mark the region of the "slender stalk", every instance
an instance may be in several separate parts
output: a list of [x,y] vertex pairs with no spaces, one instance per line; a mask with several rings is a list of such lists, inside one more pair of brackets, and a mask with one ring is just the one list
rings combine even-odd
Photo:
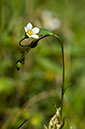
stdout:
[[25,39],[27,38],[26,37],[22,38],[19,42],[19,45],[22,47],[27,47],[29,45],[22,45],[21,42]]
[[62,59],[63,71],[62,78],[61,91],[61,118],[62,120],[62,116],[63,104],[64,92],[64,82],[65,72],[64,59],[64,49],[62,41],[58,36],[54,34],[55,37],[57,38],[61,45],[62,51]]
[[19,129],[26,123],[28,119],[27,119],[22,123],[21,124],[17,129]]

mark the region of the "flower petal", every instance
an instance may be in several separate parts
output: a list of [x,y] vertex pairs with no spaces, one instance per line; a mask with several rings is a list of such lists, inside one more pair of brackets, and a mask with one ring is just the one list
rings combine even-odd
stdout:
[[28,29],[26,28],[28,27],[24,27],[25,31],[26,33]]
[[25,34],[29,37],[33,37],[31,36],[27,33]]
[[34,34],[30,37],[36,38],[34,39],[38,39],[40,37],[38,35]]
[[32,30],[32,33],[35,34],[39,32],[39,28],[38,27],[34,27]]
[[32,29],[32,24],[30,23],[27,24],[27,29],[30,30]]

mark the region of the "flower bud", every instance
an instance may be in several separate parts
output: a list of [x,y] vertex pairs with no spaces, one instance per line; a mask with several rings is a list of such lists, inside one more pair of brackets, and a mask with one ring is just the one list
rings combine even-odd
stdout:
[[21,62],[19,60],[16,64],[17,71],[18,70],[21,68]]

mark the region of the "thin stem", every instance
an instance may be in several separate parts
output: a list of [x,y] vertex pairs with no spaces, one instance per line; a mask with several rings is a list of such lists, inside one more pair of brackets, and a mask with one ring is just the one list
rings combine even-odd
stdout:
[[27,38],[25,37],[23,38],[19,41],[19,45],[22,47],[26,47],[30,45],[22,45],[21,42],[25,39]]
[[26,123],[28,119],[27,119],[16,129],[19,129]]
[[37,38],[37,42],[42,39],[46,37],[50,36],[52,35],[47,34],[43,36],[41,36],[38,40]]
[[64,59],[64,50],[62,41],[58,36],[54,34],[55,37],[57,38],[61,45],[62,51],[62,58],[63,70],[62,80],[62,84],[64,84],[64,76],[65,72]]
[[64,59],[64,50],[62,41],[58,36],[54,34],[55,37],[57,38],[61,45],[62,51],[62,60],[63,70],[62,79],[61,92],[61,118],[62,120],[62,116],[63,104],[64,92],[64,82],[65,72]]

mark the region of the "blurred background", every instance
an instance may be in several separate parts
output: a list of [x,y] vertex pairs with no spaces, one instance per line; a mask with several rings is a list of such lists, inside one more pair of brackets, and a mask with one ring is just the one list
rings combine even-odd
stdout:
[[[36,48],[32,49],[28,54],[26,58],[26,61],[22,68],[18,71],[16,69],[16,62],[21,56],[21,51],[24,49],[19,46],[19,42],[24,36],[24,28],[29,21],[35,26],[48,29],[59,36],[63,41],[65,53],[65,86],[67,86],[71,81],[71,85],[66,92],[64,98],[64,104],[63,115],[68,117],[73,128],[74,129],[85,129],[85,0],[80,1],[76,0],[75,1],[71,0],[8,0],[10,1],[4,0],[0,0],[0,129],[16,129],[27,119],[29,120],[23,125],[23,129],[43,129],[44,125],[48,125],[50,119],[55,113],[55,107],[52,105],[55,104],[58,108],[60,105],[60,88],[62,77],[62,66],[61,53],[61,49],[60,45],[56,39],[56,38],[51,37],[41,40]],[[68,129],[70,127],[66,121],[64,129]],[[29,39],[27,42],[29,43]]]

